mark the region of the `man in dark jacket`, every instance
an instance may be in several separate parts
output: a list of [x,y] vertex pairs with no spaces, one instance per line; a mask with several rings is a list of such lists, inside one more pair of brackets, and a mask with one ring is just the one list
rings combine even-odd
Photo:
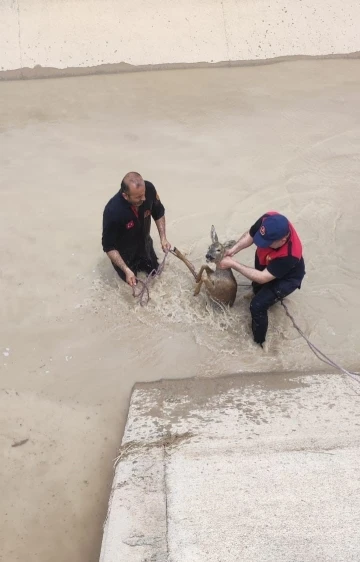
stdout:
[[157,226],[163,251],[167,252],[172,248],[166,238],[165,217],[165,210],[154,186],[151,182],[145,180],[136,172],[130,172],[122,179],[120,191],[106,204],[103,215],[103,223],[102,244],[104,252],[106,252],[119,276],[131,286],[135,285],[138,271],[150,272],[158,267],[158,260],[153,247],[153,242],[150,234],[151,218],[153,218]]

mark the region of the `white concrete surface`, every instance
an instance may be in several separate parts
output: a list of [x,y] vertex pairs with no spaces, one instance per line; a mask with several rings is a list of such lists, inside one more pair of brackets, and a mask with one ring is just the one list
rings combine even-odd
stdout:
[[113,70],[130,69],[129,65],[135,66],[230,62],[268,59],[294,55],[306,55],[311,56],[354,53],[360,50],[360,3],[356,0],[302,0],[201,0],[184,0],[178,3],[171,0],[86,0],[2,0],[0,7],[0,72],[34,68],[39,65],[47,70],[24,71],[9,77],[55,74],[50,69],[84,69],[114,65]]
[[358,465],[360,437],[359,386],[350,379],[337,375],[276,375],[174,381],[137,385],[134,389],[119,462],[117,466],[101,552],[101,562],[142,561],[173,562],[298,562],[354,562],[360,560],[360,483]]

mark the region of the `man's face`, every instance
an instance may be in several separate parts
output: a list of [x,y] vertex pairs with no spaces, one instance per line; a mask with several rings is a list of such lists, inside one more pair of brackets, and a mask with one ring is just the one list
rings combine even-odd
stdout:
[[132,181],[129,185],[129,189],[128,193],[123,193],[123,197],[132,205],[135,207],[140,207],[144,203],[145,199],[145,185],[144,181],[139,181],[136,183]]

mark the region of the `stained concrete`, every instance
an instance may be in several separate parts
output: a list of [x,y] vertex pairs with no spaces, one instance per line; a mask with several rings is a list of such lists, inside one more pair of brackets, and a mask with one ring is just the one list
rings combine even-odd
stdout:
[[139,0],[135,2],[128,0],[68,0],[2,0],[0,8],[0,78],[15,78],[125,70],[157,66],[230,63],[237,61],[260,61],[293,56],[322,56],[355,53],[360,51],[360,3],[356,0],[319,0],[315,3],[311,0],[241,0],[208,0],[204,1],[188,0],[177,3],[170,0]]
[[231,377],[207,380],[165,381],[135,386],[114,480],[102,547],[101,562],[142,562],[146,560],[180,562],[284,562],[305,560],[309,562],[354,561],[360,560],[360,481],[358,467],[360,436],[359,384],[348,378],[337,375],[273,375]]

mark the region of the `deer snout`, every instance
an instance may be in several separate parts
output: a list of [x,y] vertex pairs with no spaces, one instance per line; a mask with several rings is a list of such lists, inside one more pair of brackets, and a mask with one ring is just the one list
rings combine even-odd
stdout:
[[211,254],[207,253],[206,256],[205,255],[207,261],[213,261],[214,259],[214,258]]

